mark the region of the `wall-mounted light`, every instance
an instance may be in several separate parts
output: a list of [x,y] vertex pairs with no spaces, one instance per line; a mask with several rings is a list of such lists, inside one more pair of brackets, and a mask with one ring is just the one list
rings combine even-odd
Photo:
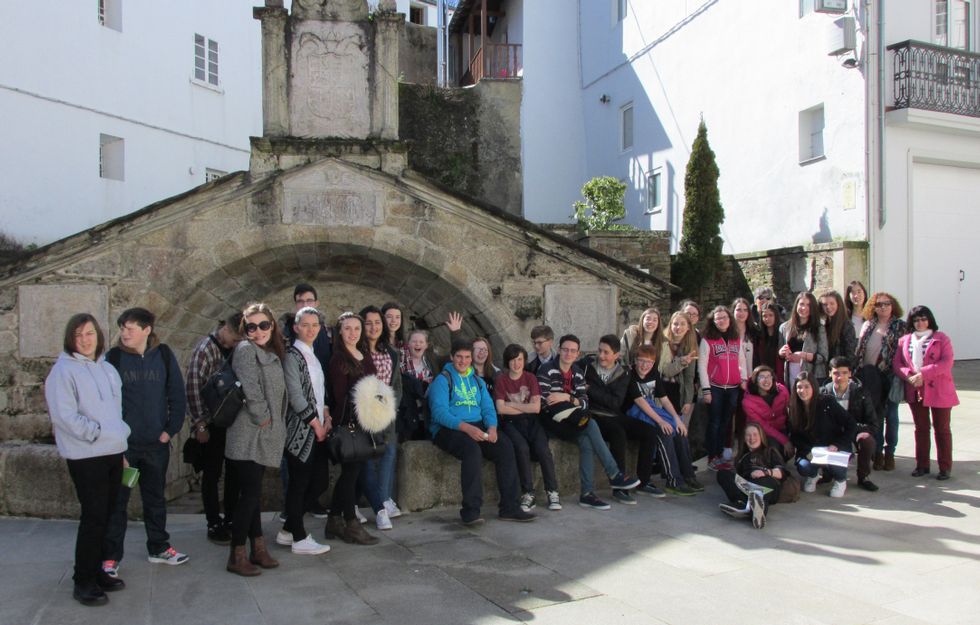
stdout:
[[602,104],[607,104],[611,102],[611,98],[606,94],[602,94],[599,100]]

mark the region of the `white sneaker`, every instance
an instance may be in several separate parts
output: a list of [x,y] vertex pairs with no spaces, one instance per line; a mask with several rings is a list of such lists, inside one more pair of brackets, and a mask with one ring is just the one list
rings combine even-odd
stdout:
[[298,542],[293,542],[291,548],[292,554],[303,555],[319,555],[327,552],[331,549],[329,545],[321,544],[316,542],[311,535],[307,535],[304,539]]
[[814,477],[807,477],[804,483],[803,490],[809,493],[815,492],[816,488],[819,479],[819,475]]
[[536,506],[534,494],[530,492],[528,492],[521,495],[519,504],[522,511],[526,512],[530,512]]
[[276,537],[276,544],[283,546],[290,546],[294,544],[294,540],[291,531],[279,530]]
[[834,481],[832,487],[830,491],[830,497],[839,498],[843,497],[845,494],[847,486],[846,480],[839,481]]
[[395,502],[390,498],[383,503],[384,508],[387,513],[389,518],[391,519],[399,517],[403,514],[402,512]]
[[359,523],[363,524],[367,523],[367,519],[361,512],[359,508],[355,507],[355,513],[356,517],[359,522]]
[[553,511],[557,511],[562,509],[562,505],[560,502],[559,492],[555,491],[547,491],[548,509]]
[[379,530],[391,530],[393,526],[386,509],[383,508],[377,512],[376,517],[376,525]]

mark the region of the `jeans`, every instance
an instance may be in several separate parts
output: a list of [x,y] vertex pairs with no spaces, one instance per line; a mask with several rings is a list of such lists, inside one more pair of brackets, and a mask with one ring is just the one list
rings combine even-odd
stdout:
[[558,491],[558,486],[554,462],[546,434],[535,415],[506,417],[500,427],[500,431],[510,439],[514,447],[518,474],[522,492],[534,492],[534,479],[532,459],[532,452],[540,464],[545,491]]
[[509,514],[519,511],[519,486],[513,445],[507,435],[499,435],[495,444],[488,441],[478,442],[459,430],[440,428],[434,438],[435,445],[461,461],[460,475],[462,494],[462,507],[459,513],[464,521],[470,521],[479,517],[483,501],[481,472],[483,458],[491,460],[494,464],[500,497],[499,508],[500,514]]
[[[129,465],[140,471],[138,484],[142,500],[144,525],[147,537],[146,546],[149,555],[156,555],[170,548],[169,535],[166,530],[166,501],[164,493],[166,474],[170,456],[169,444],[160,443],[149,447],[141,448],[130,447],[125,453]],[[115,507],[109,521],[103,549],[105,560],[122,560],[124,553],[124,541],[128,523],[127,510],[131,489],[122,486],[118,491]]]
[[711,402],[707,405],[708,411],[708,418],[705,442],[709,458],[718,457],[722,455],[724,447],[738,400],[739,387],[723,388],[712,385],[710,389],[711,395]]
[[619,469],[608,447],[603,439],[599,428],[594,419],[590,419],[587,426],[578,436],[577,440],[580,450],[579,461],[580,483],[580,491],[583,496],[594,491],[594,468],[593,453],[598,458],[607,476],[613,478],[619,473]]
[[884,404],[884,413],[883,426],[875,435],[877,443],[877,451],[880,452],[884,449],[885,453],[894,455],[897,447],[899,425],[898,404],[894,402],[886,400]]
[[834,481],[846,481],[847,477],[847,468],[838,466],[813,464],[805,458],[797,459],[796,464],[798,471],[802,477],[806,478],[817,477],[822,469],[826,473],[828,473]]
[[261,491],[265,467],[252,461],[246,460],[232,460],[239,480],[240,488],[240,495],[233,513],[232,524],[232,546],[245,546],[246,539],[259,537],[263,536],[260,515]]
[[378,459],[366,460],[359,475],[357,486],[358,500],[361,494],[366,497],[374,512],[376,513],[383,508],[383,502],[390,498],[392,486],[394,480],[395,462],[397,455],[397,443],[389,439],[385,446],[383,456]]
[[81,510],[75,546],[74,570],[73,581],[79,585],[87,585],[95,583],[101,570],[102,559],[111,559],[103,555],[103,549],[109,519],[114,510],[121,484],[122,474],[122,453],[112,455],[67,461],[68,470],[75,487]]
[[[239,487],[231,462],[226,460],[224,455],[227,429],[212,425],[209,430],[209,437],[208,442],[204,444],[204,465],[202,473],[201,486],[202,502],[208,526],[212,527],[225,523],[230,523],[232,514],[238,500]],[[218,492],[218,485],[224,471],[224,519],[221,514],[221,507]]]

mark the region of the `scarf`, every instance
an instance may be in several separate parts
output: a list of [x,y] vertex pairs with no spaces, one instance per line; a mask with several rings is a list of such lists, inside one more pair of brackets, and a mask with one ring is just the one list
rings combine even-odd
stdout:
[[913,367],[916,372],[921,371],[923,366],[924,354],[932,338],[933,331],[931,329],[921,332],[912,332],[910,343],[910,353]]

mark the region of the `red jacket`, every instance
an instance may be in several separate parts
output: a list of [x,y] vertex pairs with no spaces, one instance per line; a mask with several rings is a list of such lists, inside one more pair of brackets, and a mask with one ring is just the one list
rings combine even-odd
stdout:
[[[923,376],[923,386],[917,388],[905,382],[905,399],[910,403],[922,403],[925,407],[950,408],[959,404],[952,373],[954,355],[950,339],[943,332],[935,331],[925,350],[921,372]],[[893,371],[904,381],[916,372],[913,367],[910,349],[912,334],[906,334],[899,339],[899,344],[893,359]]]
[[742,408],[745,414],[747,423],[756,423],[760,425],[769,439],[783,445],[789,441],[787,434],[787,409],[789,398],[789,393],[785,385],[777,382],[775,396],[771,406],[760,396],[746,391],[742,401]]

